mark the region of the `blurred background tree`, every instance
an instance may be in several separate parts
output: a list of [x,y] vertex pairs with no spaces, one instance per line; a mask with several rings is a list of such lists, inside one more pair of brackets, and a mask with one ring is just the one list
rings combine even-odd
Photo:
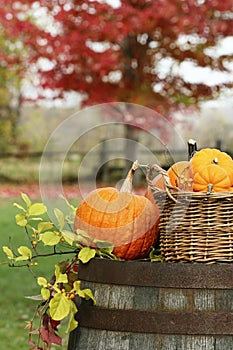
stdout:
[[[47,98],[63,98],[67,92],[78,92],[82,101],[82,106],[110,102],[124,101],[150,107],[168,118],[172,118],[174,111],[192,106],[196,108],[201,101],[217,97],[223,89],[232,88],[232,52],[222,54],[218,49],[223,40],[233,37],[232,0],[189,0],[185,1],[167,0],[120,0],[108,1],[74,0],[54,1],[40,0],[10,0],[6,3],[0,0],[1,8],[0,15],[2,32],[7,38],[6,45],[12,49],[12,42],[16,41],[21,48],[18,52],[17,74],[21,84],[25,76],[34,94],[27,88],[27,97],[32,97],[36,100]],[[115,116],[126,123],[133,119],[133,124],[143,128],[159,127],[159,120],[149,113],[145,118],[130,115],[130,110],[117,110]],[[9,60],[13,53],[8,51],[4,64],[8,72],[13,63]],[[137,138],[134,134],[135,129],[128,127],[126,137]],[[216,75],[221,79],[202,79],[207,70],[210,78]],[[8,93],[13,91],[8,89]]]
[[30,56],[29,54],[31,49],[30,45],[27,45],[27,38],[32,35],[31,29],[32,27],[30,16],[30,11],[24,14],[17,11],[21,8],[28,9],[28,7],[24,2],[12,1],[8,1],[10,2],[0,1],[0,138],[0,151],[10,151],[15,150],[22,145],[20,137],[17,132],[18,124],[21,112],[21,109],[24,98],[22,90],[22,86],[25,78],[28,78],[28,68],[30,65]]
[[[67,91],[77,91],[83,96],[83,103],[88,105],[105,102],[122,101],[141,104],[163,112],[185,106],[195,105],[201,100],[215,96],[224,85],[232,85],[232,79],[224,83],[210,85],[208,81],[201,81],[194,83],[189,83],[189,77],[182,74],[182,68],[187,62],[194,73],[197,67],[207,68],[216,72],[229,72],[229,65],[232,55],[216,55],[216,50],[209,50],[220,43],[222,39],[233,35],[232,0],[198,0],[178,1],[126,0],[106,2],[107,1],[68,0],[64,1],[54,0],[50,2],[46,0],[32,1],[16,1],[10,0],[12,17],[21,18],[16,23],[12,20],[8,20],[8,26],[13,26],[18,33],[17,27],[33,24],[22,37],[26,46],[30,48],[27,69],[35,71],[35,66],[40,78],[39,85],[44,89],[52,89],[55,97],[62,96]],[[38,97],[42,96],[38,91]]]
[[19,118],[20,114],[20,108],[21,100],[20,85],[19,62],[18,58],[19,56],[17,47],[11,42],[7,39],[2,30],[0,30],[0,55],[1,59],[0,64],[0,152],[12,149],[16,144],[17,132],[16,133],[17,126],[17,122]]

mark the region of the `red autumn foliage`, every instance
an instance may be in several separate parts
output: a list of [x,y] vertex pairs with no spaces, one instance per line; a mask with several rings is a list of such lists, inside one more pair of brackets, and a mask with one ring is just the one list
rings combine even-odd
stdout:
[[36,344],[31,338],[32,334],[37,336],[50,348],[52,344],[60,345],[61,347],[62,343],[62,338],[56,333],[57,331],[57,326],[61,323],[56,321],[54,321],[46,312],[42,317],[42,325],[37,329],[30,331],[29,334],[28,345],[32,345],[33,346],[32,350],[44,349],[44,347],[36,345]]
[[40,328],[40,334],[42,339],[47,345],[49,347],[53,344],[62,345],[62,339],[56,332],[58,323],[55,324],[55,321],[50,318],[46,312],[43,316],[43,323],[41,327]]
[[[218,57],[209,55],[206,49],[217,44],[221,38],[233,35],[232,10],[232,0],[210,0],[200,1],[192,0],[182,1],[160,0],[156,1],[148,0],[121,0],[118,7],[113,7],[103,1],[69,0],[59,1],[37,0],[6,1],[0,0],[0,19],[5,31],[6,36],[12,39],[19,38],[23,41],[28,53],[21,60],[23,69],[36,64],[41,57],[45,58],[52,62],[51,67],[45,70],[39,66],[40,79],[39,83],[41,87],[57,91],[57,96],[62,96],[65,91],[76,91],[84,95],[83,103],[88,105],[106,102],[120,101],[141,104],[163,113],[174,108],[195,104],[203,98],[207,98],[212,96],[221,89],[222,85],[209,86],[207,82],[191,83],[184,77],[176,72],[173,65],[189,61],[200,67],[209,67],[219,71],[227,71],[228,56],[224,55]],[[46,15],[40,17],[48,16],[48,21],[38,25],[28,14],[32,9],[39,11],[40,6]],[[165,58],[174,63],[167,72],[163,71],[160,64]],[[9,55],[4,57],[8,63],[13,58]]]

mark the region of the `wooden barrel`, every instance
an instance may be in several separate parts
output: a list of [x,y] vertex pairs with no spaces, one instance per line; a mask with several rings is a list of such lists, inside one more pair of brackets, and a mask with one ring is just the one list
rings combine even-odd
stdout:
[[139,261],[113,261],[105,259],[94,259],[87,264],[80,266],[79,276],[82,288],[91,288],[96,299],[96,306],[86,302],[81,302],[77,316],[79,327],[70,333],[68,350],[176,350],[233,350],[233,265],[220,263],[209,265],[198,263],[194,264],[186,263],[167,263]]

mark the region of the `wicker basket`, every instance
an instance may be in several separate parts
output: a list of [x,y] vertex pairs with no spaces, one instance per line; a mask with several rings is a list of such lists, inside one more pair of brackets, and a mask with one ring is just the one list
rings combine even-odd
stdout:
[[[160,225],[160,242],[161,254],[164,260],[170,262],[192,262],[211,263],[222,262],[226,263],[233,262],[233,192],[219,192],[206,194],[206,192],[182,192],[170,186],[166,185],[166,191],[163,191],[153,186],[150,176],[148,176],[148,184],[159,207],[161,212]],[[166,173],[163,169],[163,174],[166,182]]]

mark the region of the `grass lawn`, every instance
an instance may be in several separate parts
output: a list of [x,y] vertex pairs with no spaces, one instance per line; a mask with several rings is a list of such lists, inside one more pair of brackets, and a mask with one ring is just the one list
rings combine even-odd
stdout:
[[[33,181],[38,181],[39,177],[40,158],[16,158],[12,157],[10,158],[0,158],[0,180],[5,182],[18,183],[22,184],[25,183],[29,183]],[[63,179],[73,179],[77,180],[77,172],[79,161],[75,160],[68,158],[70,159],[65,159],[62,167],[63,171]],[[46,165],[46,169],[44,169],[44,172],[50,168],[51,164],[55,167],[60,166],[61,160],[57,159],[53,159]]]
[[[33,277],[26,267],[18,268],[10,268],[6,265],[0,265],[0,281],[1,285],[0,302],[0,349],[9,350],[28,350],[27,339],[27,330],[24,329],[26,322],[30,320],[34,312],[34,308],[37,304],[37,302],[25,298],[25,296],[36,295],[40,293],[40,289]],[[9,235],[11,238],[13,247],[17,247],[24,244],[24,236],[27,243],[24,229],[15,224],[15,215],[19,210],[12,205],[14,201],[20,202],[19,198],[7,200],[0,199],[0,233],[1,237],[0,246],[0,262],[8,260],[2,250],[3,245],[9,246]],[[48,278],[53,275],[54,269],[54,264],[62,259],[60,255],[49,259],[42,259],[38,261],[38,266],[32,268],[37,276],[44,276]],[[67,343],[68,335],[65,336],[63,349],[67,349]],[[54,346],[52,349],[62,349]]]

